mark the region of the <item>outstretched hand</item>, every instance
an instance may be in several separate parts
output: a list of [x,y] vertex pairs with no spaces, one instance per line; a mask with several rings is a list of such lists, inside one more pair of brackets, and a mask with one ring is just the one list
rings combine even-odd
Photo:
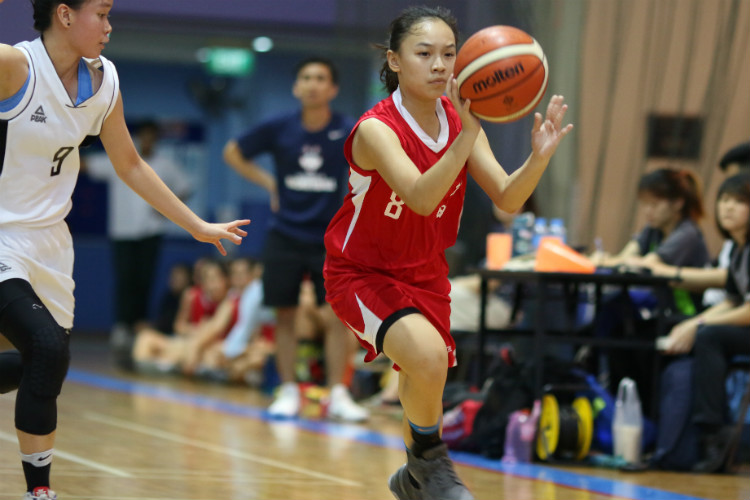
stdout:
[[193,234],[194,238],[199,241],[214,244],[222,255],[226,257],[227,253],[221,241],[223,239],[229,240],[236,245],[241,244],[243,236],[247,236],[247,232],[238,227],[251,223],[249,219],[243,220],[237,220],[227,223],[207,223],[202,227],[200,231]]
[[546,159],[551,158],[563,137],[569,133],[574,127],[571,123],[562,128],[562,122],[568,108],[567,104],[563,104],[564,97],[559,95],[554,95],[551,99],[548,105],[545,119],[543,121],[541,113],[535,113],[531,144],[534,153]]

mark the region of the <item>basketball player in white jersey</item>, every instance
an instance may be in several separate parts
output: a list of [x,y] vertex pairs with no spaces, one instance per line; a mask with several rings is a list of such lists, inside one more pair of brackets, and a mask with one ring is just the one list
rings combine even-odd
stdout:
[[126,127],[115,65],[100,55],[112,30],[108,17],[113,0],[34,0],[34,27],[42,37],[12,46],[0,44],[0,332],[19,350],[0,355],[0,394],[17,388],[15,420],[27,490],[23,500],[56,499],[49,480],[57,416],[56,402],[69,366],[68,338],[73,322],[73,250],[71,237],[64,219],[71,207],[71,197],[79,170],[79,146],[98,135],[119,177],[162,214],[189,232],[195,239],[213,244],[225,255],[222,238],[238,244],[247,233],[239,227],[249,223],[248,219],[219,224],[206,223],[183,204],[166,186],[137,152]]

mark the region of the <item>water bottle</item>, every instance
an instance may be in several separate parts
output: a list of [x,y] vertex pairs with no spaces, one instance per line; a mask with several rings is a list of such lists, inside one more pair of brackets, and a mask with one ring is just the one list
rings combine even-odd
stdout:
[[625,377],[620,382],[615,403],[615,411],[612,430],[614,453],[616,457],[621,457],[628,463],[639,463],[641,458],[643,426],[643,418],[640,401],[636,385],[632,379]]
[[554,218],[550,220],[549,227],[549,236],[555,237],[559,239],[561,243],[566,243],[566,229],[563,220],[559,218]]
[[542,217],[537,217],[534,223],[533,232],[533,249],[536,250],[538,249],[542,238],[548,235],[548,229],[546,219]]
[[512,255],[514,257],[531,253],[533,249],[532,243],[533,239],[533,230],[535,217],[533,213],[529,212],[525,212],[515,217],[512,226],[512,234],[513,238]]
[[514,411],[510,414],[506,430],[506,435],[502,462],[507,464],[518,463],[530,463],[532,458],[532,453],[534,446],[538,421],[541,410],[541,400],[535,400],[532,413],[526,409]]

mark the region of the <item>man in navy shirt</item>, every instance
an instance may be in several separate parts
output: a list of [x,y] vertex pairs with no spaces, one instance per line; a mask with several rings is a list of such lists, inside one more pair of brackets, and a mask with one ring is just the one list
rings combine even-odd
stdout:
[[[275,308],[277,315],[276,333],[277,365],[282,384],[275,401],[269,408],[269,414],[278,417],[293,417],[300,410],[300,394],[295,378],[296,339],[294,335],[294,320],[297,312],[300,284],[307,277],[313,282],[320,312],[325,324],[325,358],[327,377],[331,392],[328,416],[349,421],[361,421],[368,418],[368,411],[353,402],[346,386],[342,383],[352,346],[351,337],[326,303],[322,271],[325,259],[324,234],[329,222],[340,206],[347,189],[349,167],[343,153],[343,145],[354,124],[353,119],[332,111],[330,103],[338,94],[338,79],[336,67],[327,59],[315,57],[303,60],[297,65],[293,94],[300,102],[302,109],[264,121],[235,140],[230,140],[224,148],[224,160],[245,178],[268,191],[273,214],[263,256],[264,267],[263,281],[265,305]],[[262,153],[271,153],[276,171],[272,175],[252,159]]]

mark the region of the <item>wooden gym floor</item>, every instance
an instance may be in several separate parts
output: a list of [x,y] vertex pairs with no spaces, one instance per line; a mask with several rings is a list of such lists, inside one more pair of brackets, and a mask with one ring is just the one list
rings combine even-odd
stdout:
[[[207,384],[169,377],[154,378],[123,373],[111,368],[105,336],[74,335],[72,367],[59,402],[59,428],[53,469],[53,485],[61,500],[217,500],[221,499],[350,500],[391,500],[386,478],[404,462],[399,421],[393,414],[376,413],[366,425],[348,425],[316,420],[272,421],[263,412],[270,398],[249,388]],[[532,464],[511,467],[473,455],[455,453],[459,473],[479,500],[693,500],[697,499],[750,500],[750,482],[746,465],[739,475],[697,475],[664,472],[624,473],[612,470]],[[19,500],[25,490],[13,425],[14,393],[0,397],[0,500]]]

